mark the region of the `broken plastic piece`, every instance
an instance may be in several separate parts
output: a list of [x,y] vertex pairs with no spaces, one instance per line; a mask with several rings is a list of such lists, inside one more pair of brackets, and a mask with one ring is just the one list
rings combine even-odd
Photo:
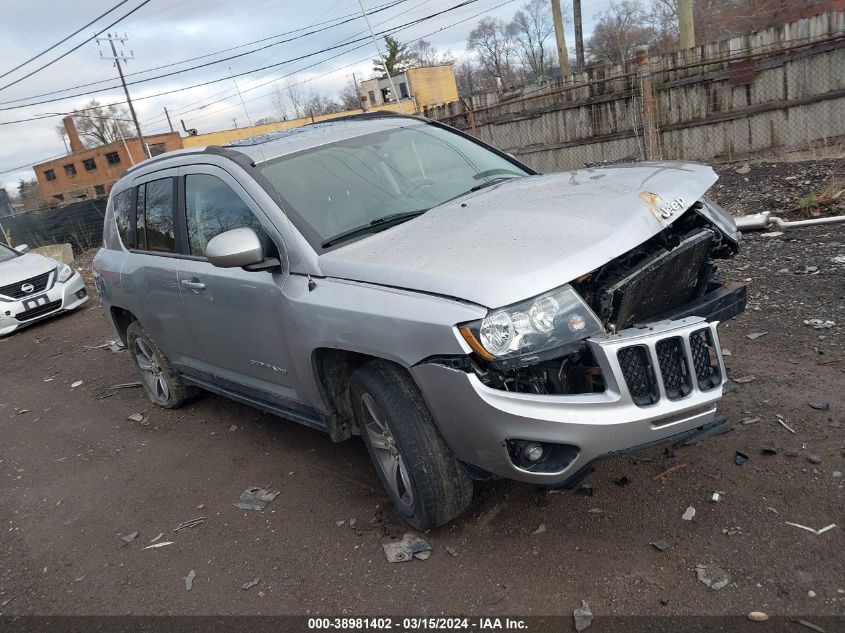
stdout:
[[239,501],[233,504],[236,508],[251,510],[261,511],[278,496],[279,492],[273,492],[257,487],[252,487],[243,492],[240,497]]
[[410,533],[406,533],[401,540],[384,543],[383,548],[388,562],[392,563],[407,562],[415,557],[425,560],[430,555],[431,549],[430,545],[425,541],[415,535]]

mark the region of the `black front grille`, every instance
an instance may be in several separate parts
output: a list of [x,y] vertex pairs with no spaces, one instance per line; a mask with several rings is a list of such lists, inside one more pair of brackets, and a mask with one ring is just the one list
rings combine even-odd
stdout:
[[643,346],[633,346],[620,349],[616,354],[628,389],[635,404],[643,406],[657,402],[659,396],[647,348]]
[[686,238],[671,251],[664,251],[641,264],[633,271],[604,290],[604,303],[611,306],[610,322],[620,330],[637,323],[643,323],[652,317],[668,312],[693,300],[707,284],[707,264],[712,248],[714,233],[706,228]]
[[714,388],[721,382],[721,375],[717,355],[710,330],[705,328],[693,332],[690,336],[690,344],[692,355],[692,361],[699,387],[703,391]]
[[31,320],[47,314],[61,307],[62,303],[61,299],[31,309],[17,314],[15,316],[16,320],[21,321],[21,322]]
[[682,339],[678,336],[658,341],[656,345],[656,352],[666,395],[671,400],[677,400],[689,394],[692,388],[691,379],[684,352]]
[[[53,271],[49,271],[44,274],[0,287],[0,295],[15,299],[19,299],[34,294],[45,291],[47,288]],[[33,290],[29,291],[22,290],[22,286],[29,284],[33,285]]]

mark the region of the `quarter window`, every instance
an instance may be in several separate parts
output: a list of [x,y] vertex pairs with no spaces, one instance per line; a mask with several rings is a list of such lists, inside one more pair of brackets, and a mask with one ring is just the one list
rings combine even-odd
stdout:
[[211,175],[197,174],[186,176],[185,185],[188,238],[191,254],[197,256],[205,256],[206,247],[209,241],[218,234],[235,228],[250,227],[262,237],[262,231],[260,222],[234,190],[220,179]]
[[144,185],[143,206],[141,204],[141,196],[139,187],[138,220],[139,243],[141,234],[141,209],[143,208],[145,242],[145,246],[138,245],[146,250],[162,252],[175,252],[174,220],[173,207],[173,179],[167,178],[148,182]]
[[128,248],[134,247],[134,240],[131,239],[131,225],[132,219],[131,214],[132,190],[130,189],[115,195],[113,203],[114,215],[119,235],[123,244]]

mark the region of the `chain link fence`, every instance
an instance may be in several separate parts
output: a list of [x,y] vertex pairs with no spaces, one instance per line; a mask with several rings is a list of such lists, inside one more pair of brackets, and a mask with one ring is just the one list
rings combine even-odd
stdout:
[[428,109],[425,115],[458,127],[507,152],[541,172],[567,170],[595,164],[660,159],[697,160],[731,160],[767,152],[775,154],[797,149],[828,153],[845,151],[845,12],[833,12],[756,33],[662,56],[650,56],[645,48],[636,51],[635,59],[624,65],[589,69],[558,85],[527,88],[517,94],[499,95],[497,104],[473,108],[470,102],[459,102]]

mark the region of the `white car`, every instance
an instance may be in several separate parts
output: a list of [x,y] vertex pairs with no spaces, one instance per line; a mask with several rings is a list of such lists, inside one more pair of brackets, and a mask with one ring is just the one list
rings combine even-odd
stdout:
[[29,252],[27,245],[21,245],[14,249],[0,242],[0,336],[9,334],[20,328],[45,318],[80,307],[89,297],[82,277],[72,267],[45,256]]

